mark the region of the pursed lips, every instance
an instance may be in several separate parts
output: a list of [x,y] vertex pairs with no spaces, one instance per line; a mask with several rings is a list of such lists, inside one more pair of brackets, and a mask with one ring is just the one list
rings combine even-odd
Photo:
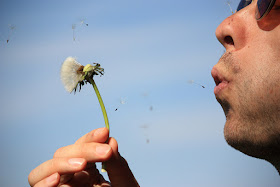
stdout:
[[213,67],[212,72],[211,70],[211,74],[216,84],[216,87],[214,89],[214,93],[217,97],[223,89],[228,86],[229,82],[216,68],[217,67]]

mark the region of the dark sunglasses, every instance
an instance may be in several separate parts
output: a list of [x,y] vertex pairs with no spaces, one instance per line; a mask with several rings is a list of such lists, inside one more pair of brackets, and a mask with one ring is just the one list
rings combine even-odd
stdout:
[[[259,20],[266,16],[270,11],[274,5],[276,1],[277,0],[257,0],[256,17],[257,20]],[[237,11],[238,11],[247,6],[253,1],[251,0],[241,0],[238,6]]]

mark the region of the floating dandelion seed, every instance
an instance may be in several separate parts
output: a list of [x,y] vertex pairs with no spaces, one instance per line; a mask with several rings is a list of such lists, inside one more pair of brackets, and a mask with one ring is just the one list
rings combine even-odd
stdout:
[[150,127],[147,125],[141,125],[140,128],[144,129],[148,129]]
[[234,14],[233,10],[231,6],[231,1],[228,1],[226,2],[229,7],[232,14]]
[[11,38],[14,34],[16,27],[17,26],[13,25],[9,24],[8,27],[9,27],[8,36],[6,40],[6,43],[10,43],[9,42]]
[[[149,93],[143,93],[141,94],[145,99],[146,97],[148,101],[149,100],[148,97],[149,97]],[[149,110],[152,111],[153,111],[153,107],[154,109],[153,105],[149,104]],[[150,103],[150,102],[149,101],[149,103]]]
[[[124,98],[120,98],[120,104],[122,105],[126,104],[126,99]],[[114,110],[117,111],[118,110],[120,106],[119,106]]]
[[75,34],[76,24],[72,24],[73,36],[73,41],[77,40],[76,39]]
[[147,133],[149,126],[147,125],[141,125],[140,128],[144,130],[144,135],[146,139],[146,143],[149,143],[150,141],[149,136],[148,138],[148,133]]
[[80,19],[80,22],[81,26],[84,25],[88,26],[88,23],[85,22],[85,19]]
[[[79,85],[81,91],[81,87],[86,83],[90,83],[93,87],[97,96],[103,115],[105,123],[106,128],[109,130],[109,123],[105,107],[102,99],[98,89],[93,79],[94,74],[95,75],[103,75],[104,69],[100,67],[100,64],[95,63],[94,65],[88,64],[86,66],[82,66],[81,64],[77,62],[75,58],[71,57],[67,57],[62,65],[61,70],[61,79],[63,83],[66,90],[71,93],[74,89],[75,93],[78,86]],[[102,165],[102,172],[106,171],[104,163]]]
[[77,35],[76,37],[78,31],[79,29],[80,31],[81,27],[85,26],[83,25],[88,26],[88,23],[85,22],[85,19],[80,19],[78,23],[73,23],[72,25],[73,37],[73,41],[77,41],[76,40]]
[[125,98],[121,98],[120,103],[123,104],[121,105],[126,104],[126,99]]
[[201,86],[203,88],[204,88],[206,87],[202,85],[197,83],[192,80],[188,80],[188,83],[191,84],[195,84]]
[[12,30],[13,30],[17,27],[14,25],[13,25],[9,24],[9,28]]
[[148,97],[149,95],[150,94],[146,92],[141,94],[143,97]]

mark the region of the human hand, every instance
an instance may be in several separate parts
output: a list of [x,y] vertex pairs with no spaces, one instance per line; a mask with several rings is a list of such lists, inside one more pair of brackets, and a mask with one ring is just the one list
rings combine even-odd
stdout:
[[[46,186],[51,187],[62,186],[75,187],[80,186],[93,187],[103,187],[107,186],[120,187],[137,187],[139,186],[132,173],[126,161],[118,152],[118,146],[117,141],[113,138],[109,138],[108,144],[105,143],[108,138],[109,132],[106,128],[101,128],[92,131],[77,140],[75,144],[60,148],[55,153],[53,159],[46,161],[30,172],[29,177],[28,176],[29,184],[33,187],[39,187]],[[106,162],[106,167],[111,183],[105,181],[102,176],[96,168],[95,162]]]

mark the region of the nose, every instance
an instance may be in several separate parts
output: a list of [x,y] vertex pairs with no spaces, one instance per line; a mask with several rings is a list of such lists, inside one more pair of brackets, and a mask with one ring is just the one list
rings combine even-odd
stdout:
[[217,28],[215,33],[217,38],[222,45],[224,46],[227,51],[231,51],[238,50],[245,46],[248,37],[248,33],[250,25],[247,24],[253,21],[248,19],[255,19],[254,15],[254,11],[255,7],[252,2],[251,4],[234,14],[225,19]]

